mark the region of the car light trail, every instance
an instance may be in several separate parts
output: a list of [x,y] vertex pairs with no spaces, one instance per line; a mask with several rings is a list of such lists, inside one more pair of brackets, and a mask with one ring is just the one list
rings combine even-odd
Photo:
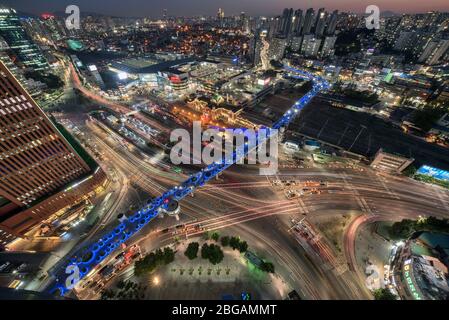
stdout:
[[[83,278],[123,243],[138,232],[162,211],[168,209],[172,199],[179,201],[197,189],[203,186],[210,180],[240,160],[257,147],[257,145],[251,149],[246,144],[243,150],[239,150],[233,154],[233,162],[229,163],[217,162],[208,166],[197,173],[192,175],[185,181],[181,184],[170,189],[134,214],[119,224],[111,231],[104,234],[94,243],[80,250],[63,265],[63,268],[59,268],[53,273],[57,283],[49,288],[50,293],[63,295],[70,290],[66,287],[66,279],[71,275],[66,273],[66,269],[76,266],[79,270],[79,281]],[[293,74],[292,77],[294,78],[312,81],[313,85],[312,89],[302,97],[273,125],[272,129],[278,130],[287,126],[316,95],[320,91],[328,89],[329,85],[324,79],[303,71],[288,66],[284,66],[285,71]],[[264,142],[274,135],[275,131],[266,128],[268,132],[267,136],[257,140],[259,144]]]

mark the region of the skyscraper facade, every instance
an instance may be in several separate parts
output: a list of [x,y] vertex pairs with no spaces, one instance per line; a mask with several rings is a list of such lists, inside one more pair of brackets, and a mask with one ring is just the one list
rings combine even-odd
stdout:
[[0,35],[8,45],[10,49],[14,52],[18,59],[26,68],[30,68],[34,71],[41,71],[50,68],[47,61],[37,46],[31,39],[24,29],[15,10],[7,8],[0,7]]
[[304,35],[302,44],[301,49],[301,54],[307,57],[316,57],[318,54],[319,49],[321,45],[322,40],[315,37],[315,36],[311,34],[306,34],[308,35]]
[[290,8],[291,9],[285,8],[283,12],[280,28],[279,33],[284,36],[288,36],[292,28],[293,16],[293,10],[294,9]]
[[303,33],[304,34],[309,34],[311,31],[313,25],[314,19],[314,10],[313,8],[309,8],[306,12],[304,20]]
[[318,37],[319,37],[323,36],[327,20],[327,14],[324,8],[320,8],[318,11],[317,15],[315,31],[315,35]]
[[223,9],[221,8],[219,8],[217,14],[217,20],[220,27],[222,27],[224,23],[225,14]]
[[[0,62],[0,229],[19,235],[32,226],[38,223],[56,211],[74,202],[86,192],[85,187],[99,180],[93,179],[73,193],[68,186],[78,179],[85,179],[93,170],[66,139],[34,101],[4,64]],[[102,174],[101,170],[97,170],[95,174]]]
[[331,36],[335,34],[338,18],[338,10],[336,10],[331,13],[326,31],[326,34],[330,36]]
[[295,10],[293,21],[292,32],[297,36],[301,34],[303,23],[303,13],[301,9],[297,9],[299,10]]

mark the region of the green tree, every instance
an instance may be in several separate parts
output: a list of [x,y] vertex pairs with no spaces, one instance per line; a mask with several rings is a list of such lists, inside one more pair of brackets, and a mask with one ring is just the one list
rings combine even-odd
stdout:
[[163,257],[163,261],[165,265],[169,264],[174,261],[175,255],[175,254],[174,250],[168,247],[166,247],[165,249],[164,247]]
[[413,165],[411,165],[407,167],[402,173],[404,175],[408,177],[413,177],[416,173],[418,169]]
[[117,288],[121,290],[122,289],[125,287],[125,282],[122,280],[120,280],[117,284]]
[[218,232],[214,232],[213,234],[212,232],[211,239],[212,239],[216,242],[218,242],[218,241],[220,237],[219,233]]
[[239,249],[238,248],[240,243],[240,239],[237,237],[231,237],[230,242],[229,240],[229,244],[233,250]]
[[414,232],[415,228],[415,222],[411,220],[407,219],[403,219],[403,220],[399,222],[395,222],[391,227],[390,232],[392,237],[395,238],[403,238],[401,239],[407,238]]
[[204,259],[208,259],[209,257],[209,245],[206,243],[204,243],[201,249],[201,257]]
[[115,293],[114,291],[109,289],[104,289],[106,290],[103,290],[101,294],[101,298],[99,299],[103,300],[107,300],[114,299],[115,297]]
[[191,260],[196,259],[198,254],[199,248],[199,243],[195,242],[193,242],[189,244],[184,254],[186,256]]
[[397,298],[390,290],[383,288],[375,290],[374,291],[373,293],[375,300],[397,300]]
[[243,253],[247,251],[248,247],[248,245],[246,241],[240,241],[239,246],[238,248],[241,253]]
[[175,253],[171,248],[167,247],[163,249],[165,250],[159,249],[155,250],[157,251],[152,252],[147,255],[142,259],[135,262],[134,265],[135,266],[134,271],[136,276],[141,276],[147,273],[151,273],[153,271],[159,266],[168,264],[174,261]]
[[224,256],[223,252],[219,246],[214,244],[211,244],[209,247],[209,261],[214,265],[218,264],[219,263],[223,260]]
[[45,83],[49,89],[55,89],[62,88],[64,84],[64,82],[56,75],[50,73],[46,74],[39,72],[35,71],[31,71],[31,72],[24,73],[26,78],[31,78],[37,81],[39,81]]
[[207,259],[214,265],[219,263],[223,260],[224,256],[224,255],[221,249],[218,245],[212,244],[209,245],[205,243],[202,247],[201,251],[201,255],[203,259]]
[[204,240],[210,240],[211,236],[211,233],[208,231],[206,231],[203,235]]
[[264,261],[261,265],[260,268],[263,271],[269,273],[274,273],[275,271],[275,269],[273,263]]
[[230,242],[230,238],[227,236],[223,236],[221,239],[221,244],[223,247],[227,247],[228,246]]
[[416,126],[420,128],[425,132],[429,131],[438,119],[442,117],[448,110],[447,105],[441,106],[431,102],[426,105],[420,109],[414,111],[413,116],[413,121]]

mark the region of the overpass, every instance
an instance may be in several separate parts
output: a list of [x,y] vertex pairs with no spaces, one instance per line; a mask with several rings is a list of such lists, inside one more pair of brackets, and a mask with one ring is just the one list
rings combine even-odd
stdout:
[[[204,185],[210,180],[240,160],[257,147],[245,145],[244,149],[238,149],[234,152],[232,162],[228,163],[222,161],[211,164],[189,178],[181,184],[170,189],[161,196],[153,200],[130,217],[120,219],[120,222],[113,229],[99,236],[98,240],[87,246],[78,250],[70,257],[62,262],[53,273],[54,280],[46,290],[53,294],[65,295],[76,283],[73,281],[79,281],[111,254],[122,244],[137,233],[153,219],[159,215],[161,211],[170,211],[175,203],[182,199]],[[263,143],[275,135],[278,130],[287,126],[314,97],[321,91],[329,88],[329,84],[322,78],[288,66],[284,66],[284,70],[295,78],[312,81],[313,88],[302,97],[273,125],[271,129],[267,128],[267,135],[257,139],[258,143]],[[73,277],[73,271],[76,267],[79,272],[79,277]]]

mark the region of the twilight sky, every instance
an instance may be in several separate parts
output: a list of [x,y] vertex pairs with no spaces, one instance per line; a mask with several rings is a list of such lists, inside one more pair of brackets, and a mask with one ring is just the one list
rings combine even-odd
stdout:
[[121,16],[139,16],[160,17],[164,8],[168,10],[169,15],[183,16],[204,15],[215,15],[219,7],[223,8],[226,15],[236,14],[244,11],[252,15],[264,14],[269,15],[280,14],[283,8],[288,7],[304,9],[310,7],[318,8],[324,6],[327,10],[338,9],[343,11],[364,12],[367,5],[373,4],[378,5],[381,11],[393,11],[399,13],[425,12],[430,10],[449,11],[449,0],[441,0],[416,1],[411,0],[0,0],[0,4],[8,5],[21,11],[39,14],[43,12],[64,11],[66,6],[70,4],[78,5],[81,11],[92,12]]

